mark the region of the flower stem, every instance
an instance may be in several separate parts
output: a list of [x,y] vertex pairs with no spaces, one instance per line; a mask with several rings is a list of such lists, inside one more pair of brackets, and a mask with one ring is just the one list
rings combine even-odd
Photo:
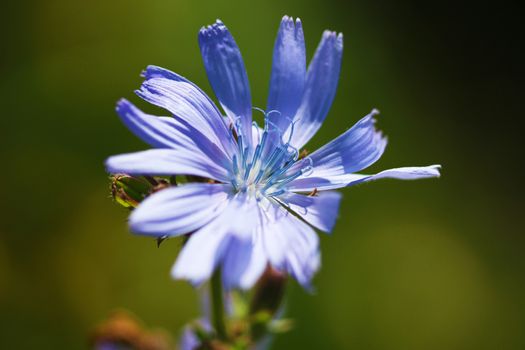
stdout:
[[211,286],[210,284],[211,292],[212,310],[213,324],[218,336],[222,340],[226,340],[227,336],[224,318],[224,303],[222,283],[221,274],[220,268],[217,268],[213,275],[211,279]]

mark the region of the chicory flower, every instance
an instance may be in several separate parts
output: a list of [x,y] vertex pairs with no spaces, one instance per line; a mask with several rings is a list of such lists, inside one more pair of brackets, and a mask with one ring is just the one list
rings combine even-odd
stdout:
[[173,278],[190,280],[196,286],[207,280],[216,268],[220,267],[225,288],[251,288],[269,265],[279,271],[288,273],[306,288],[320,264],[319,241],[314,228],[330,233],[337,218],[341,194],[332,190],[382,178],[417,179],[439,176],[439,166],[395,168],[372,175],[356,173],[375,163],[383,154],[387,141],[375,127],[376,109],[337,138],[309,155],[299,152],[321,126],[326,117],[336,92],[342,59],[343,36],[330,31],[324,32],[313,58],[307,68],[302,23],[286,16],[282,19],[275,44],[269,94],[263,128],[253,122],[250,87],[241,54],[231,34],[221,20],[199,31],[199,43],[208,78],[225,114],[221,113],[214,103],[200,88],[180,75],[156,66],[149,66],[143,74],[145,81],[136,93],[146,101],[169,112],[169,116],[158,117],[144,113],[127,100],[120,100],[116,109],[123,122],[133,133],[152,146],[151,150],[110,157],[105,164],[109,172],[136,175],[189,175],[207,178],[208,182],[191,183],[165,189],[149,196],[132,213],[129,221],[132,232],[156,237],[177,236],[193,232],[181,252],[172,270]]

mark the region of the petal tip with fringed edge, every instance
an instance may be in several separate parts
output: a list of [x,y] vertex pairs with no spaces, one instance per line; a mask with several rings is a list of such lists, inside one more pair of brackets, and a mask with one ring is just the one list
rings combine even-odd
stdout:
[[228,116],[234,122],[240,124],[237,132],[243,135],[246,142],[251,142],[252,110],[250,86],[241,53],[232,35],[222,21],[218,20],[213,24],[202,28],[199,32],[198,39],[202,57],[208,78],[214,92],[221,105]]

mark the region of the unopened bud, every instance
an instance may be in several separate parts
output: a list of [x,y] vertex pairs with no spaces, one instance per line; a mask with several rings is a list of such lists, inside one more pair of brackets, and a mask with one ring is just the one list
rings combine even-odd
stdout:
[[250,307],[250,313],[253,315],[263,311],[272,316],[278,311],[285,293],[286,285],[286,275],[270,266],[268,266],[266,270],[258,282],[255,288],[255,292]]
[[287,277],[286,274],[268,266],[262,276],[257,283],[250,307],[251,323],[251,335],[253,341],[257,341],[269,332],[272,332],[272,323],[281,306],[285,293]]
[[124,174],[115,174],[110,177],[111,181],[111,193],[116,202],[126,208],[132,209],[138,206],[139,203],[147,196],[153,192],[155,185],[149,181],[144,177],[139,176],[137,177]]

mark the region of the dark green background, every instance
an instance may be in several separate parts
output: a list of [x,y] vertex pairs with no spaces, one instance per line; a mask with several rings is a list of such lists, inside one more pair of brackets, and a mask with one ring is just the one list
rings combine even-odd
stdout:
[[411,182],[388,180],[345,189],[340,217],[333,235],[322,238],[323,266],[316,279],[317,293],[312,296],[293,285],[289,301],[289,315],[298,321],[295,331],[276,340],[275,349],[525,349],[525,240],[523,234],[523,118],[518,93],[524,88],[517,80],[522,74],[520,15],[514,8],[440,2],[316,1],[213,1],[45,0],[2,3],[0,10],[0,157],[0,349],[84,349],[90,328],[119,306],[137,313],[148,325],[176,332],[186,321],[197,316],[197,297],[186,283],[172,281],[168,275],[180,243],[172,239],[157,249],[152,240],[127,233],[125,211],[110,201],[103,161],[107,156],[147,148],[120,123],[113,109],[120,96],[139,101],[131,92],[142,82],[139,73],[148,64],[156,64],[183,74],[211,94],[196,41],[198,28],[220,18],[228,25],[241,48],[251,83],[254,106],[265,107],[274,37],[282,14],[302,17],[310,58],[325,28],[345,32],[345,49],[339,90],[325,125],[308,147],[313,150],[349,127],[373,107],[380,109],[379,125],[390,138],[386,154],[370,171],[399,166],[443,164],[442,179]]

